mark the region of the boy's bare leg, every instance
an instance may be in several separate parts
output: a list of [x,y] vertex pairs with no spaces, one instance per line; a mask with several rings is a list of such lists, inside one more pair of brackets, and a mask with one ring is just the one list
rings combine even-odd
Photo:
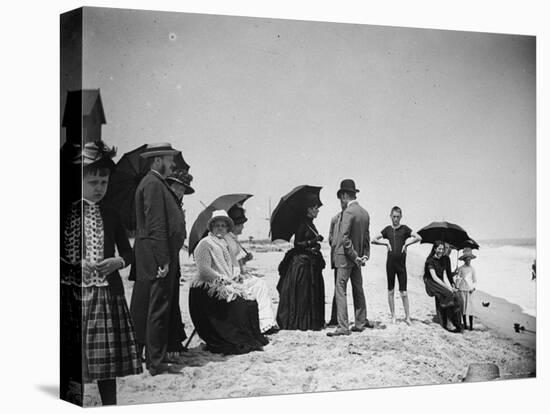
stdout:
[[394,290],[390,290],[389,292],[388,290],[388,301],[390,309],[391,317],[391,323],[395,324],[396,322],[395,311],[394,294]]
[[411,318],[410,320],[409,303],[407,291],[402,291],[400,292],[405,312],[405,322],[408,326],[412,324]]

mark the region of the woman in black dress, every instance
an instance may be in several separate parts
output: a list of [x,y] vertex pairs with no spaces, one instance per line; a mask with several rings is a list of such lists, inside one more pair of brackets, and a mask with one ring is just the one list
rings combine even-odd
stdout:
[[[451,285],[447,285],[444,280],[444,274],[449,272],[449,267],[447,261],[447,256],[444,256],[445,250],[444,242],[436,241],[425,263],[424,276],[424,281],[427,294],[436,298],[436,311],[440,319],[440,323],[443,328],[447,329],[447,322],[449,318],[455,327],[454,332],[463,332],[462,319],[462,299],[460,295]],[[447,274],[448,279],[451,280],[449,275]]]
[[277,287],[280,299],[277,314],[277,323],[281,329],[292,330],[319,330],[324,328],[325,320],[325,296],[322,272],[325,266],[325,262],[321,253],[319,243],[323,240],[312,221],[317,217],[321,204],[318,197],[312,196],[307,199],[305,214],[297,229],[294,238],[294,248],[287,252],[278,269],[280,277]]

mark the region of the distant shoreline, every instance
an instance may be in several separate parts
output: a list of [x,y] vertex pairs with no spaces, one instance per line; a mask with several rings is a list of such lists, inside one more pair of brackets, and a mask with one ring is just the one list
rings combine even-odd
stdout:
[[531,238],[514,238],[492,239],[485,239],[477,240],[480,246],[482,250],[484,245],[493,246],[505,246],[528,247],[536,247],[536,238],[535,237]]

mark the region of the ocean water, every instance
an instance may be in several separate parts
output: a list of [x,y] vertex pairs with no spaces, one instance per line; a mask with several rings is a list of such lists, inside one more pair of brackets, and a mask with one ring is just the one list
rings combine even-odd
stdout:
[[[537,285],[536,280],[532,280],[531,272],[532,264],[536,257],[536,239],[501,239],[494,240],[479,241],[480,249],[474,252],[478,257],[471,262],[476,270],[478,282],[478,289],[494,296],[500,297],[521,307],[525,313],[536,317],[536,293]],[[456,253],[453,258],[456,263]]]
[[535,249],[536,245],[536,238],[512,238],[508,239],[496,239],[480,240],[480,246],[493,247],[513,246],[518,247],[524,247],[531,248]]

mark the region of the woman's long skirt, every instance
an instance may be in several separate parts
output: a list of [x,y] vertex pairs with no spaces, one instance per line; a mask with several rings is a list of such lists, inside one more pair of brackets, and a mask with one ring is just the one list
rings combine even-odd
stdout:
[[279,292],[279,303],[277,313],[277,323],[281,329],[292,330],[318,330],[323,329],[325,322],[325,300],[324,281],[322,275],[322,265],[315,255],[297,253],[290,260],[288,266],[281,276],[277,288]]
[[230,354],[244,354],[252,351],[261,350],[269,342],[266,337],[261,334],[258,315],[258,306],[256,301],[244,299],[240,296],[229,302],[209,296],[206,289],[202,287],[191,287],[189,293],[189,308],[191,318],[197,333],[206,344],[206,349],[213,353]]
[[269,289],[264,279],[252,276],[243,282],[245,288],[254,298],[258,304],[258,310],[260,329],[262,333],[268,331],[269,329],[277,326],[272,305],[272,301]]
[[428,295],[435,298],[436,304],[436,312],[439,316],[441,325],[446,329],[446,323],[449,319],[457,329],[462,329],[462,313],[463,301],[460,292],[452,292],[439,284],[429,277],[424,277],[425,288]]

